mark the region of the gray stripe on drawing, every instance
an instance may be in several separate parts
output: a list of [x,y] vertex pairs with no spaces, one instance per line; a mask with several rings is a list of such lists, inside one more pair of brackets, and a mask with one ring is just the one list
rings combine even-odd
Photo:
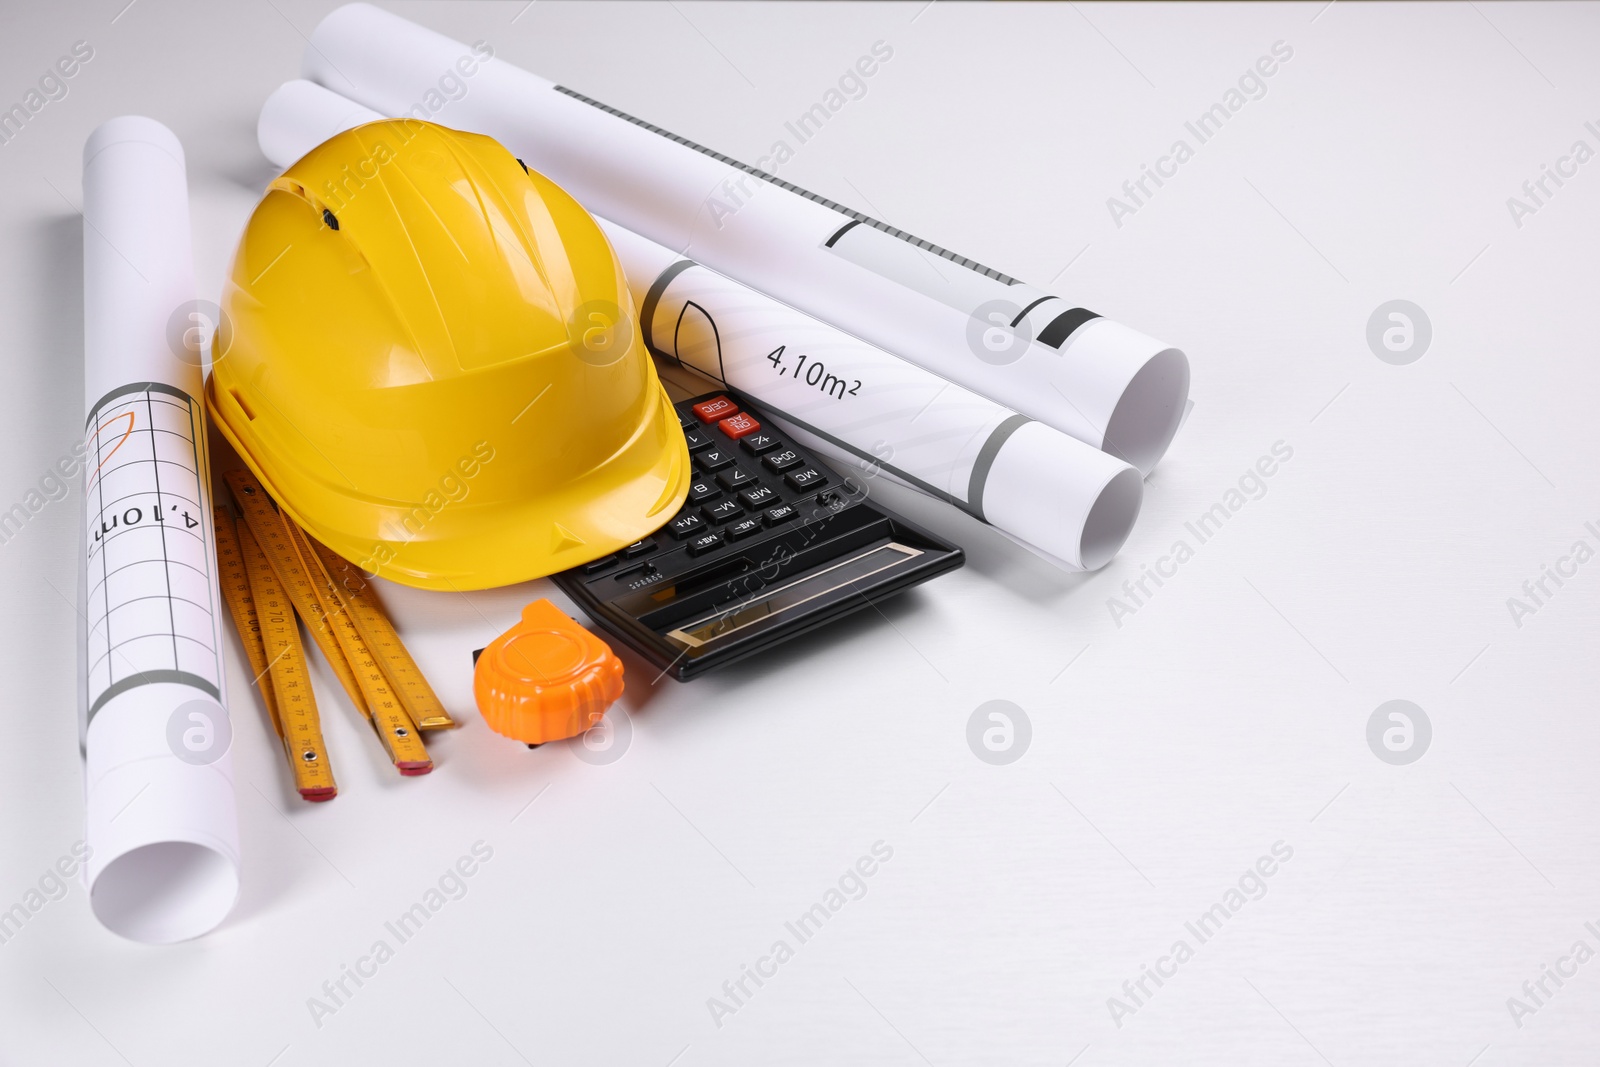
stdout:
[[971,510],[980,518],[987,522],[982,509],[983,493],[990,470],[997,455],[1003,445],[1016,430],[1032,420],[1025,415],[1014,413],[1002,422],[990,435],[981,448],[972,470],[968,495]]
[[122,693],[147,684],[168,683],[184,684],[201,690],[220,702],[221,696],[218,687],[206,679],[190,672],[180,670],[159,669],[145,671],[130,675],[108,686],[88,709],[87,717],[89,722],[109,700]]
[[100,399],[90,410],[90,414],[86,420],[86,428],[110,401],[129,394],[155,392],[168,394],[181,399],[192,405],[193,400],[185,390],[160,382],[135,382],[113,389]]

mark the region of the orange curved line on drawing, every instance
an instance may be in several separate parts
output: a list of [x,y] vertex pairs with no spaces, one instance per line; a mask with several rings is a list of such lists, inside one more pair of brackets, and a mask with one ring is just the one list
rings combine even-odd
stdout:
[[91,474],[85,485],[86,491],[104,465],[126,441],[133,431],[136,412],[128,411],[119,415],[97,428],[97,435],[119,420],[124,418],[128,419],[128,424],[121,437]]

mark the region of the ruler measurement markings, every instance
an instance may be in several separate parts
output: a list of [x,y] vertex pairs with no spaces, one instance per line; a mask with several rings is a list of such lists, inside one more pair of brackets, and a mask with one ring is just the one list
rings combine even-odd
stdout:
[[365,578],[349,562],[307,535],[302,535],[327,575],[330,589],[363,637],[368,647],[382,656],[385,673],[394,684],[411,718],[423,729],[440,729],[456,725],[400,639],[396,630]]
[[272,502],[261,486],[245,471],[233,471],[227,476],[251,530],[255,532],[297,612],[312,626],[314,620],[324,626],[336,643],[331,652],[325,648],[331,664],[344,663],[364,700],[357,702],[401,774],[426,773],[432,765],[416,729],[362,642],[353,624],[343,612],[332,614],[321,604],[310,570],[302,562],[294,541],[298,532]]
[[420,739],[420,732],[401,699],[370,650],[348,612],[343,610],[333,588],[333,584],[307,542],[307,536],[280,513],[281,524],[311,586],[311,591],[324,615],[329,618],[351,663],[357,681],[365,693],[372,711],[371,722],[401,772],[425,773],[424,766],[431,770],[431,761]]
[[262,640],[261,655],[268,660],[266,677],[271,677],[271,690],[276,707],[275,719],[297,789],[307,800],[327,800],[336,794],[337,789],[320,730],[320,720],[293,609],[266,555],[247,528],[237,528],[250,582],[252,606],[261,606],[256,615]]
[[[272,563],[280,581],[357,711],[370,722],[372,716],[367,697],[352,670],[333,623],[314,596],[308,578],[300,564],[277,512],[258,483],[242,481],[233,487],[240,500],[247,524]],[[230,485],[235,480],[230,472]]]
[[229,480],[241,502],[248,525],[267,554],[322,653],[357,711],[370,722],[372,717],[368,696],[353,671],[334,624],[315,597],[310,582],[290,544],[279,513],[258,483],[241,479],[235,484],[234,472],[230,472]]
[[219,564],[219,584],[240,636],[255,683],[260,689],[275,730],[280,739],[285,736],[272,686],[265,648],[265,639],[256,610],[245,561],[239,545],[239,537],[231,514],[222,505],[214,508],[214,526],[216,533]]

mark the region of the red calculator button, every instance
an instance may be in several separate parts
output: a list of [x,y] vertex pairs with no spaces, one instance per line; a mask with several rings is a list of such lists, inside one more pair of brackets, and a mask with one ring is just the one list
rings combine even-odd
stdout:
[[760,429],[760,424],[747,413],[740,413],[729,418],[722,419],[718,424],[723,433],[729,437],[735,439],[741,438]]
[[710,400],[693,405],[692,409],[697,418],[703,423],[708,424],[738,413],[738,406],[725,397],[719,396]]

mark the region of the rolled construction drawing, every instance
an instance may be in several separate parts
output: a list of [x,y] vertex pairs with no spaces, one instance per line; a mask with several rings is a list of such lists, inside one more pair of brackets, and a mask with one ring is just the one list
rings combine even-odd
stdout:
[[332,90],[313,82],[297,79],[283,83],[267,97],[258,118],[257,131],[258,143],[265,157],[278,167],[286,169],[314,148],[337,133],[386,118],[377,111],[354,102]]
[[83,646],[81,653],[81,725],[86,764],[87,880],[92,910],[107,929],[136,941],[166,943],[202,935],[220,923],[232,908],[239,890],[239,846],[222,657],[222,633],[201,385],[212,323],[195,297],[184,153],[172,131],[147,117],[112,118],[92,132],[83,150],[86,428]]
[[[853,210],[499,60],[484,41],[469,46],[364,3],[336,8],[314,31],[304,56],[304,75],[388,117],[411,116],[493,136],[596,213],[835,326],[1119,457],[1148,473],[1166,450],[1186,410],[1190,375],[1187,357],[1176,348]],[[784,140],[757,163],[787,160],[794,147]]]
[[647,347],[659,357],[674,360],[745,394],[783,431],[846,469],[859,468],[867,477],[880,472],[964,510],[1039,553],[1071,569],[1098,569],[1115,557],[1131,531],[1142,504],[1143,483],[1137,470],[1123,461],[792,308],[614,224],[600,220],[627,274]]
[[258,141],[265,156],[285,169],[312,148],[340,132],[384,117],[364,106],[307,81],[297,79],[284,83],[271,95],[264,112],[282,107],[284,114],[297,117],[294,125],[264,121],[258,122]]
[[[646,344],[655,355],[682,364],[743,393],[761,407],[761,414],[804,445],[864,476],[885,475],[962,509],[1058,564],[1073,569],[1095,569],[1107,563],[1121,547],[1139,514],[1143,488],[1138,472],[1126,463],[706,268],[614,223],[600,219],[629,280]],[[354,111],[336,93],[299,82],[284,86],[267,99],[257,130],[263,149],[280,166],[294,161],[344,124],[357,125],[379,118],[375,112]]]

